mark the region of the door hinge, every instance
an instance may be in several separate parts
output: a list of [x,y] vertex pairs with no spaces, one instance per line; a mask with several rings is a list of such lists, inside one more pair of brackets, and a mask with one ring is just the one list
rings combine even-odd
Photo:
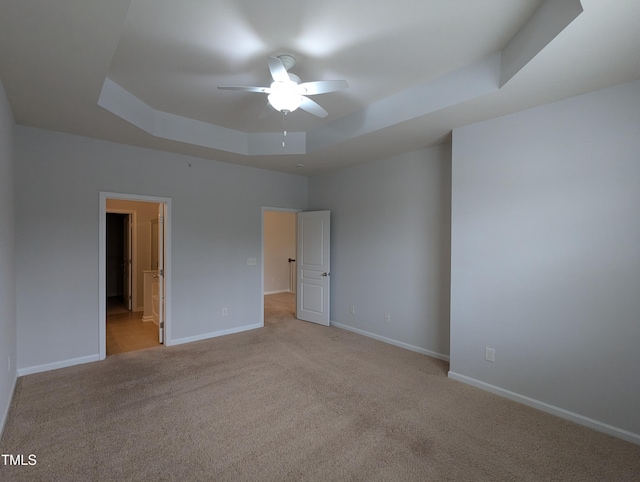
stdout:
[[159,272],[160,277],[161,276],[164,276],[164,271],[162,268]]
[[160,328],[163,329],[164,329],[164,321],[160,323]]

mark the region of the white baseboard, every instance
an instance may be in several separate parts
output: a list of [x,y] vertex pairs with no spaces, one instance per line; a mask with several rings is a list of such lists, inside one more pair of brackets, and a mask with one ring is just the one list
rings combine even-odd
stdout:
[[87,363],[98,361],[100,361],[99,354],[75,358],[51,363],[18,369],[17,372],[18,376],[23,376],[43,372],[67,367]]
[[[89,356],[70,359],[52,363],[18,369],[16,375],[22,376],[63,368],[75,365],[99,361],[99,354]],[[191,337],[187,337],[173,340],[166,340],[165,346],[177,345],[236,333],[264,327],[262,323],[247,325],[240,327],[208,333]]]
[[265,290],[264,295],[269,295],[283,293],[288,293],[292,292],[288,289],[283,289],[281,290],[266,291]]
[[640,445],[640,434],[636,434],[578,414],[569,411],[546,403],[484,382],[455,372],[449,371],[447,376],[452,379],[501,396],[506,398],[540,410],[562,418],[630,442]]
[[402,348],[419,353],[445,361],[449,362],[449,356],[435,352],[386,337],[372,333],[346,325],[336,322],[331,321],[330,324],[336,327],[357,333],[377,340],[386,343]]
[[256,323],[258,324],[247,325],[240,327],[223,330],[218,331],[194,336],[170,340],[167,340],[166,345],[170,346],[194,342],[226,335],[237,333],[264,327],[263,323]]

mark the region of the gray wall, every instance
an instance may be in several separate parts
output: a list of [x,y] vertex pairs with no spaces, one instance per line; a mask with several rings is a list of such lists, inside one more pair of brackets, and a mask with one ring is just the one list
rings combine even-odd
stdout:
[[[445,147],[434,147],[383,160],[370,162],[312,177],[309,181],[309,207],[316,210],[331,209],[331,321],[347,327],[425,353],[447,359],[449,354],[450,170],[450,150]],[[384,323],[384,313],[391,314],[391,323]],[[355,314],[350,313],[349,306],[354,306]]]
[[[3,87],[0,82],[0,433],[1,435],[16,379],[16,281],[14,211],[14,181],[13,138],[14,122],[11,110]],[[11,369],[7,370],[8,357],[11,359]]]
[[[451,372],[471,382],[503,390],[636,434],[640,434],[640,208],[640,82],[633,82],[454,130],[453,139],[451,309]],[[495,364],[484,361],[485,347],[495,348]]]
[[[172,198],[172,339],[178,342],[261,323],[262,298],[260,273],[261,229],[262,205],[304,209],[307,202],[307,181],[305,177],[272,172],[24,127],[17,127],[15,135],[17,240],[18,367],[28,369],[97,355],[99,351],[99,277],[98,273],[99,241],[99,193],[103,191]],[[256,266],[246,266],[249,257],[258,259]],[[228,316],[222,318],[222,307],[228,307]]]

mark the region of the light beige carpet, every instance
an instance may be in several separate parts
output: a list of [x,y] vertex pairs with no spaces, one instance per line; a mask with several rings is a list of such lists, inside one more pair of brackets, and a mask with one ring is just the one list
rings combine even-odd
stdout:
[[35,454],[36,466],[0,466],[0,481],[55,481],[143,480],[204,481],[411,481],[549,481],[640,481],[640,447],[448,379],[446,363],[332,327],[328,328],[294,320],[289,295],[275,295],[267,298],[268,323],[265,328],[175,347],[162,347],[116,355],[99,362],[19,378],[0,448],[2,454]]

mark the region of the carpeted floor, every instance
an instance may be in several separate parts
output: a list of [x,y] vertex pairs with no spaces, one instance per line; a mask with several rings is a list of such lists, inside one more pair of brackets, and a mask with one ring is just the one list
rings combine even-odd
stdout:
[[0,464],[0,480],[47,481],[157,480],[196,481],[431,481],[625,481],[640,480],[640,447],[448,379],[444,362],[332,327],[324,327],[294,320],[289,294],[268,296],[266,303],[267,322],[265,328],[175,347],[161,347],[115,355],[99,362],[19,378],[0,448],[2,454],[36,455],[36,465],[14,466]]

